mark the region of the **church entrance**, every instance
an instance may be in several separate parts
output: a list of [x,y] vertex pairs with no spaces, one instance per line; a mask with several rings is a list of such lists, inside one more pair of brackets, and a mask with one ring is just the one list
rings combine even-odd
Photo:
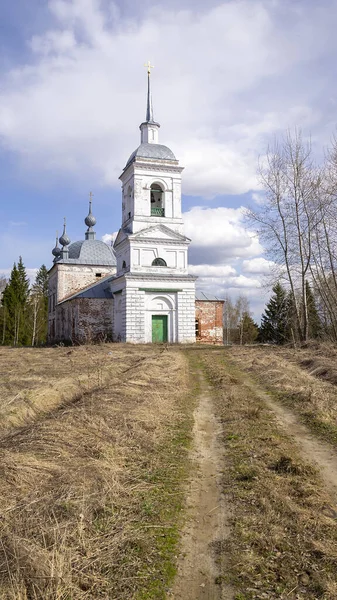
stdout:
[[168,341],[168,315],[152,315],[152,343],[162,343]]

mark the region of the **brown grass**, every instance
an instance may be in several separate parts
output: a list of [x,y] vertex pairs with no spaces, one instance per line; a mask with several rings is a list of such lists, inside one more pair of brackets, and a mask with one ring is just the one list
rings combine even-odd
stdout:
[[[297,452],[293,440],[280,430],[258,393],[245,384],[245,377],[232,363],[232,351],[205,349],[198,357],[213,388],[217,413],[223,424],[223,439],[226,455],[223,473],[223,490],[232,509],[231,532],[229,539],[217,545],[219,566],[222,571],[221,580],[237,588],[236,600],[266,599],[271,600],[334,600],[337,596],[336,570],[337,566],[337,531],[336,527],[337,509],[333,504],[315,470],[303,461]],[[249,358],[245,354],[244,363]]]
[[13,426],[20,426],[36,419],[37,416],[47,413],[61,404],[85,392],[98,389],[109,379],[118,377],[137,360],[137,351],[135,347],[129,346],[127,352],[118,352],[115,345],[103,345],[99,346],[82,346],[70,348],[62,347],[35,349],[0,347],[0,436]]
[[280,348],[264,346],[246,347],[233,347],[229,350],[231,358],[240,368],[252,375],[265,387],[299,414],[304,422],[310,426],[314,432],[337,447],[337,390],[334,382],[337,377],[337,353],[333,346],[326,344],[311,344],[304,348],[295,350],[287,348]]
[[[188,375],[185,360],[180,353],[152,347],[111,346],[75,348],[70,356],[67,349],[53,349],[40,351],[20,350],[10,356],[9,380],[10,392],[15,395],[14,370],[18,360],[23,366],[22,373],[17,369],[17,386],[21,391],[28,384],[33,401],[37,390],[46,399],[50,381],[59,392],[58,407],[23,428],[15,429],[3,436],[0,443],[0,599],[5,600],[49,600],[165,598],[165,588],[173,577],[176,548],[178,538],[177,525],[183,500],[182,483],[187,468],[186,447],[189,440],[192,408],[187,400]],[[109,360],[109,371],[95,383],[96,372],[89,374],[93,357],[104,367]],[[85,385],[69,389],[64,383],[80,376]],[[8,361],[7,352],[1,355]],[[45,390],[43,380],[48,382]],[[62,373],[61,383],[57,378]]]

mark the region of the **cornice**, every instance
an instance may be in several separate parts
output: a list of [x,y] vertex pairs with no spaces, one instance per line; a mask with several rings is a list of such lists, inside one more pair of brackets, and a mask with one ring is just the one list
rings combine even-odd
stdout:
[[190,275],[176,275],[154,274],[153,275],[147,274],[139,274],[133,273],[127,272],[129,273],[125,273],[125,280],[129,281],[133,280],[136,281],[143,280],[141,281],[174,282],[186,282],[192,283],[197,280],[197,277]]
[[145,238],[141,239],[137,238],[128,238],[130,243],[130,244],[140,246],[138,245],[149,244],[154,244],[177,245],[189,246],[190,242],[188,239],[184,240],[172,239],[173,240],[167,239],[167,240],[163,238]]
[[182,173],[183,169],[183,167],[178,167],[162,165],[158,165],[151,163],[152,164],[144,163],[137,163],[134,165],[135,169],[134,168],[135,174],[138,170],[145,171],[151,171],[171,173]]

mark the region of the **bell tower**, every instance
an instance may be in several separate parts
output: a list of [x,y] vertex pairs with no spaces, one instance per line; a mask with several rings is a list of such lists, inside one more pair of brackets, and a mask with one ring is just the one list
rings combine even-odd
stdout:
[[162,341],[177,342],[195,342],[195,278],[188,275],[187,253],[190,240],[185,236],[181,208],[181,174],[183,170],[172,151],[166,146],[159,143],[159,123],[154,120],[151,87],[151,74],[152,64],[147,62],[147,91],[146,120],[140,124],[140,144],[130,156],[120,177],[122,184],[122,225],[114,244],[114,249],[117,261],[117,274],[111,285],[111,290],[115,298],[115,326],[116,338],[125,341],[145,342],[158,341],[152,331],[152,321],[162,328]]
[[130,156],[120,177],[122,184],[122,226],[133,233],[137,232],[147,226],[153,226],[156,222],[165,224],[178,232],[183,233],[183,225],[181,211],[181,174],[183,170],[173,153],[168,147],[159,143],[159,132],[160,124],[154,120],[151,87],[151,67],[150,61],[147,65],[148,76],[146,119],[140,126],[141,133],[139,146]]

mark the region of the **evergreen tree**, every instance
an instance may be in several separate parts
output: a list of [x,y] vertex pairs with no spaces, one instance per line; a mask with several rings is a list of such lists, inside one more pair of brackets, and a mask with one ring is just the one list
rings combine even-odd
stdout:
[[18,267],[14,262],[9,281],[3,293],[2,299],[4,315],[3,316],[3,328],[2,343],[14,345],[26,345],[29,341],[27,318],[27,311],[29,292],[29,281],[21,257],[19,257]]
[[309,334],[309,338],[313,339],[314,338],[318,338],[322,336],[323,330],[322,324],[318,312],[316,305],[315,298],[311,287],[308,281],[306,281],[306,291],[308,312]]
[[243,320],[242,325],[242,344],[251,344],[257,339],[259,332],[259,328],[252,318],[248,312],[244,312],[242,319]]
[[47,338],[48,316],[48,272],[46,267],[43,264],[38,271],[31,291],[29,305],[30,313],[29,318],[31,333],[31,345],[35,345],[45,343]]
[[4,312],[3,299],[3,295],[4,289],[5,289],[8,282],[5,277],[1,276],[0,277],[0,344],[3,343],[4,328],[5,324],[4,319],[5,315]]
[[266,308],[262,317],[259,337],[259,341],[264,342],[278,344],[283,344],[287,341],[288,335],[288,327],[289,305],[286,291],[279,282],[272,287],[273,294],[266,306]]

